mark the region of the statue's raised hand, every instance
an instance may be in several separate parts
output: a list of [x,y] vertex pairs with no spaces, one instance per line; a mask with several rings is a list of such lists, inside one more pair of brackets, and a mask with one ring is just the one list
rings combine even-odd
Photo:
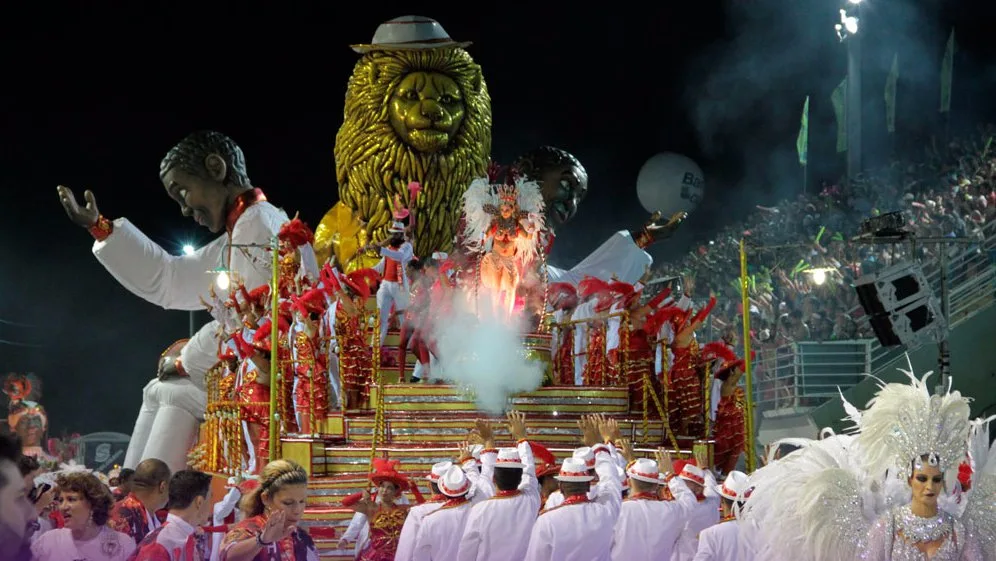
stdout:
[[71,221],[80,226],[85,228],[89,228],[95,224],[100,216],[94,194],[89,190],[85,190],[84,195],[86,205],[82,207],[78,204],[74,194],[69,188],[59,185],[57,189],[61,203]]

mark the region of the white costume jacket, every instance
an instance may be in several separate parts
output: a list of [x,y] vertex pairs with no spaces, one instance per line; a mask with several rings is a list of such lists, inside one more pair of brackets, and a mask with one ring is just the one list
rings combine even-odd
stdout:
[[[188,256],[172,256],[123,217],[115,220],[112,233],[105,240],[94,242],[93,252],[97,259],[125,288],[149,302],[166,309],[193,311],[203,309],[201,298],[208,302],[212,285],[217,279],[207,272],[224,266],[230,273],[233,288],[238,279],[249,289],[271,282],[271,259],[267,248],[230,248],[230,244],[269,244],[287,218],[283,211],[263,200],[247,206],[236,218],[230,231]],[[211,321],[200,329],[182,349],[180,359],[188,377],[161,381],[155,378],[143,389],[143,405],[137,421],[123,466],[132,468],[145,458],[162,458],[174,471],[185,468],[187,450],[192,443],[206,406],[204,379],[206,372],[218,362],[218,321]],[[228,298],[224,291],[218,291],[219,299]]]

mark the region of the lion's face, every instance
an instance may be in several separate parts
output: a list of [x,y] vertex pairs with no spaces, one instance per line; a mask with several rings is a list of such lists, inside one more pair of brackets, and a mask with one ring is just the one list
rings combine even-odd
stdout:
[[407,74],[392,92],[389,104],[389,114],[391,125],[402,141],[419,151],[432,153],[446,148],[451,139],[455,137],[463,121],[465,108],[459,85],[449,76],[436,72],[424,72],[418,71]]
[[[457,48],[389,50],[366,53],[356,64],[346,92],[343,124],[336,137],[335,155],[340,201],[365,227],[371,241],[379,242],[388,237],[392,220],[391,205],[395,196],[410,209],[415,219],[411,235],[417,255],[424,256],[438,250],[449,251],[460,215],[462,195],[474,178],[486,174],[491,146],[491,114],[490,97],[480,68],[465,50]],[[423,188],[414,199],[407,187],[411,181],[418,181]]]

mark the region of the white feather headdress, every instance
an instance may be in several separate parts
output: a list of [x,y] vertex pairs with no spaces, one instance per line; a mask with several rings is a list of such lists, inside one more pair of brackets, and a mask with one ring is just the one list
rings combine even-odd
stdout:
[[891,468],[908,475],[914,461],[928,455],[942,471],[957,466],[965,460],[970,426],[970,413],[969,400],[949,387],[939,394],[931,395],[927,382],[932,373],[928,373],[918,380],[911,371],[904,371],[910,379],[908,384],[893,383],[883,384],[861,416],[858,442],[863,453],[865,466],[870,473],[884,473]]
[[[489,171],[490,177],[475,178],[463,195],[463,208],[465,225],[463,233],[466,244],[471,251],[480,251],[484,249],[485,236],[503,201],[503,196],[514,192],[520,222],[528,223],[529,239],[516,240],[518,254],[526,261],[535,258],[538,241],[538,234],[544,226],[544,202],[539,184],[532,180],[528,180],[521,176],[515,176],[513,185],[509,185],[500,175],[504,170],[493,166]],[[514,186],[514,190],[499,188]]]

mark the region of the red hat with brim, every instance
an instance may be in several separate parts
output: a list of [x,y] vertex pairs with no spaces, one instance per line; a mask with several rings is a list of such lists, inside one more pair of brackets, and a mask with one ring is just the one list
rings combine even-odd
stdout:
[[410,485],[408,478],[403,474],[397,471],[396,467],[400,463],[396,460],[387,460],[378,458],[373,461],[374,469],[370,476],[370,481],[377,486],[386,481],[392,483],[401,490],[407,490]]

